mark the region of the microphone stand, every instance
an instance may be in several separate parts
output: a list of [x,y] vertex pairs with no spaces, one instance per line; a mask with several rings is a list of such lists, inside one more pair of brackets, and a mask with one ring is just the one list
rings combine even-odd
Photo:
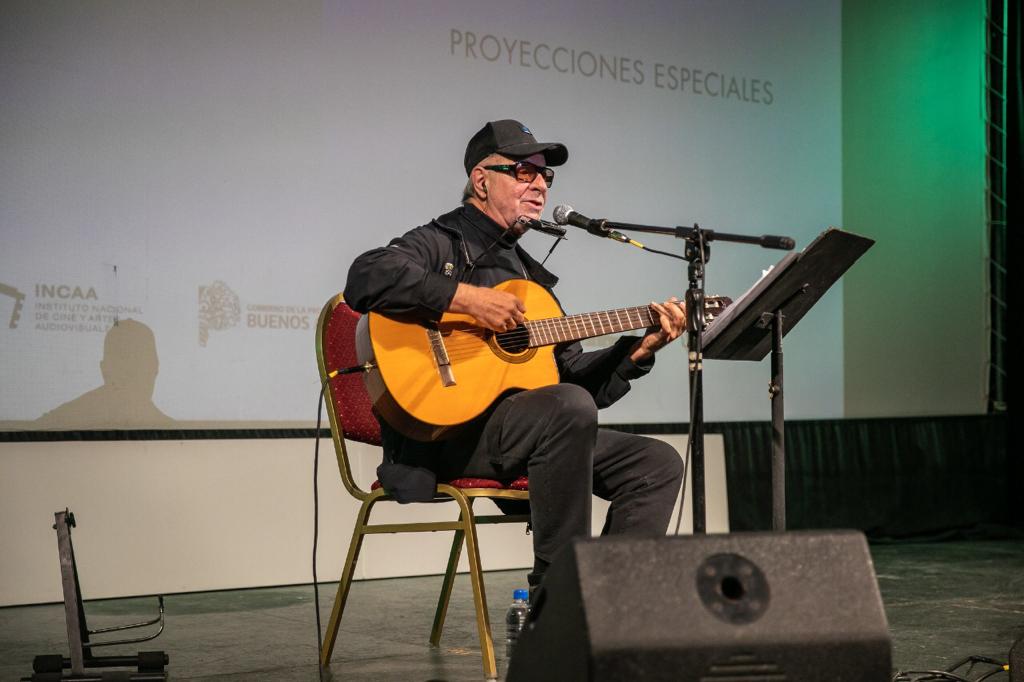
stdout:
[[[689,431],[691,443],[691,456],[693,515],[693,534],[706,534],[706,506],[702,372],[703,354],[702,350],[705,291],[705,267],[710,258],[710,242],[715,240],[759,245],[763,247],[788,250],[794,248],[796,242],[790,237],[767,235],[758,236],[724,233],[702,229],[696,223],[691,227],[660,227],[598,220],[587,230],[593,234],[647,248],[617,231],[624,230],[653,234],[669,235],[685,241],[684,259],[688,261],[688,287],[685,297],[687,316],[689,392],[690,399]],[[774,381],[776,359],[773,354],[773,377]]]
[[688,263],[688,288],[685,295],[687,315],[688,347],[688,367],[690,394],[690,415],[689,428],[691,440],[691,462],[693,529],[694,534],[706,534],[706,506],[702,371],[702,345],[704,300],[705,294],[704,286],[705,266],[710,258],[710,246],[705,243],[703,231],[695,224],[692,233],[686,239],[684,256]]

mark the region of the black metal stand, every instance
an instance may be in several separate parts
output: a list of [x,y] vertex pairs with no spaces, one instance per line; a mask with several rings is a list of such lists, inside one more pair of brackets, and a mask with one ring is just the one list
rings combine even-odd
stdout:
[[[692,486],[692,498],[693,530],[694,534],[706,533],[706,501],[703,415],[702,352],[703,315],[690,313],[687,317],[688,349],[688,363],[690,416],[688,421],[691,441],[690,454],[690,463]],[[687,239],[684,255],[688,263],[688,287],[685,297],[686,311],[703,311],[705,295],[704,284],[704,268],[710,257],[710,248],[704,241],[704,234],[695,226],[694,231]]]
[[794,240],[788,237],[769,235],[758,236],[724,233],[702,229],[696,224],[692,227],[677,226],[673,228],[614,222],[602,219],[588,221],[584,229],[593,234],[636,246],[658,254],[679,258],[676,254],[650,249],[622,234],[618,230],[673,236],[686,242],[684,259],[689,262],[688,275],[689,286],[685,298],[687,312],[689,396],[689,445],[693,503],[693,533],[700,534],[706,533],[706,506],[702,377],[703,363],[703,345],[702,338],[705,322],[704,268],[710,257],[709,244],[713,240],[757,245],[767,248],[790,250],[795,246]]
[[[74,514],[66,509],[55,513],[54,529],[57,533],[65,613],[70,657],[57,654],[36,656],[33,662],[33,675],[20,679],[33,682],[56,682],[66,680],[89,682],[115,679],[137,681],[162,681],[167,679],[165,668],[169,662],[169,656],[162,651],[140,652],[134,656],[93,656],[92,648],[135,643],[152,640],[161,634],[164,628],[164,615],[163,596],[159,597],[159,615],[154,619],[139,623],[89,630],[87,625],[70,531],[76,524]],[[160,628],[151,635],[132,639],[91,642],[89,636],[149,626],[158,624]],[[134,667],[136,671],[115,671],[87,673],[85,669],[121,668]],[[71,670],[66,676],[64,670]]]
[[772,508],[772,529],[778,531],[784,530],[786,526],[785,515],[785,455],[784,432],[783,358],[782,345],[784,315],[777,309],[772,316],[772,331],[773,343],[771,357],[771,381],[769,387],[771,406],[772,436],[772,455],[771,478],[773,507]]
[[790,250],[795,246],[794,240],[786,236],[730,234],[701,229],[698,225],[672,228],[586,219],[585,229],[590,233],[677,258],[676,254],[649,249],[618,230],[673,236],[686,241],[685,259],[689,262],[688,276],[689,287],[686,293],[690,392],[690,442],[693,500],[693,533],[706,533],[704,470],[702,369],[704,359],[761,360],[771,351],[771,375],[769,390],[771,403],[772,437],[771,486],[772,492],[772,529],[780,532],[786,528],[783,366],[782,339],[829,288],[875,241],[833,227],[823,232],[800,254],[789,253],[763,277],[705,328],[704,268],[709,257],[710,241],[725,241],[758,245],[767,248]]
[[[710,241],[723,241],[758,245],[766,248],[791,249],[795,244],[789,237],[768,235],[757,236],[725,233],[702,229],[698,226],[668,228],[600,220],[588,229],[592,234],[608,237],[618,241],[640,245],[617,231],[621,230],[673,236],[686,242],[684,258],[689,262],[688,273],[689,286],[685,298],[687,312],[689,396],[690,412],[688,419],[690,440],[690,467],[692,484],[693,518],[693,533],[700,534],[706,533],[706,507],[703,402],[703,345],[705,292],[704,288],[705,266],[710,257]],[[676,255],[655,251],[664,255]]]
[[769,387],[771,406],[772,441],[771,481],[772,497],[772,530],[783,531],[786,527],[786,516],[783,363],[782,339],[829,288],[875,241],[833,228],[824,232],[799,254],[788,254],[705,329],[703,356],[708,359],[745,360],[759,361],[771,352],[771,376]]

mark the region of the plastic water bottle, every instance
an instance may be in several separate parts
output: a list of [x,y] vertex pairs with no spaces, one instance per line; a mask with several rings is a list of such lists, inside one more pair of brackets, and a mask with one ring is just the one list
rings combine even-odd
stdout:
[[520,634],[525,625],[529,611],[528,597],[530,593],[525,589],[516,589],[513,593],[513,601],[506,614],[506,658],[511,659]]

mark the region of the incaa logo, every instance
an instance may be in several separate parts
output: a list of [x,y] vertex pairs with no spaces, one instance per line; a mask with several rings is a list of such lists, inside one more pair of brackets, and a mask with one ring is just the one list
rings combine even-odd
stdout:
[[81,286],[64,284],[43,284],[37,283],[35,286],[35,296],[38,298],[54,298],[68,300],[72,299],[89,300],[97,300],[98,297],[94,288],[90,286],[83,289]]
[[16,287],[0,282],[0,294],[13,299],[13,305],[9,321],[9,328],[13,329],[17,328],[25,298],[25,294],[18,290]]

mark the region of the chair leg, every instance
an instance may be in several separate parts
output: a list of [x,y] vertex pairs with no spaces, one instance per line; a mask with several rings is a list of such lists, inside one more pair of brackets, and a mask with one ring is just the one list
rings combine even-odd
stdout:
[[[438,646],[444,624],[464,540],[465,530],[459,529],[455,531],[446,572],[439,597],[430,639],[431,645]],[[467,503],[472,506],[471,498]],[[464,521],[460,515],[460,522]]]
[[497,679],[497,669],[483,579],[474,517],[471,509],[464,497],[457,500],[462,510],[462,517],[464,524],[465,540],[473,590],[483,666],[486,679]]
[[343,569],[332,611],[326,630],[321,657],[321,666],[329,666],[352,580],[362,543],[365,536],[363,531],[375,500],[370,500],[361,506],[357,516],[350,545]]

